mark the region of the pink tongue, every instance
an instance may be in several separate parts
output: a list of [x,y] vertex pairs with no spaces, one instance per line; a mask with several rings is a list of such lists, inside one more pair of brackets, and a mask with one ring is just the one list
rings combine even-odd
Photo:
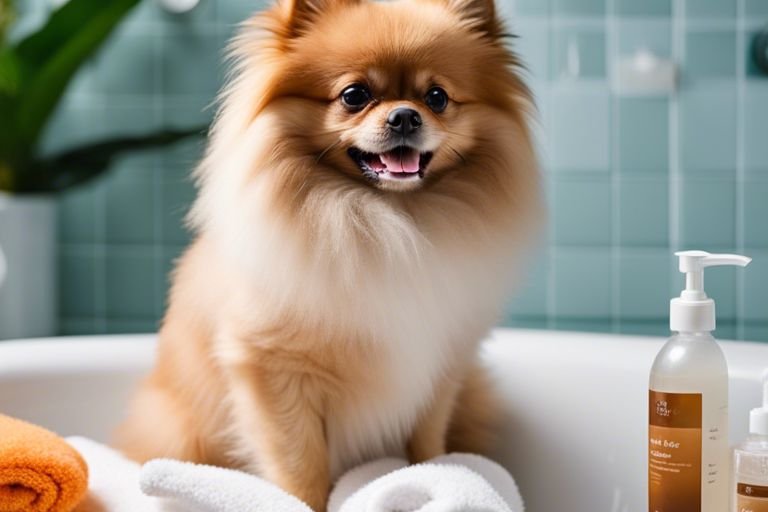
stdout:
[[379,155],[381,160],[386,166],[386,167],[389,172],[409,173],[415,173],[419,171],[419,162],[420,156],[418,152],[414,150],[407,150],[405,151],[396,150],[384,153]]

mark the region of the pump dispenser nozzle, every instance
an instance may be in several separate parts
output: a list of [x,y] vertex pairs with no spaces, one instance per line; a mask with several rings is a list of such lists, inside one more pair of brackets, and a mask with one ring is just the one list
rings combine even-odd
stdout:
[[751,258],[739,255],[727,254],[712,254],[702,251],[682,251],[674,254],[679,257],[679,271],[686,274],[686,288],[682,292],[679,298],[672,299],[670,306],[670,326],[672,331],[687,332],[694,332],[711,331],[715,329],[715,308],[714,301],[706,296],[704,289],[704,269],[712,266],[731,265],[743,267],[750,263]]

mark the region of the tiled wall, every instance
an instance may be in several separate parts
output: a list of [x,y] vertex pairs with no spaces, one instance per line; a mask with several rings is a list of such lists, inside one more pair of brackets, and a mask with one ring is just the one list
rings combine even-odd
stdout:
[[[768,77],[759,75],[747,56],[752,34],[768,22],[767,0],[506,0],[499,7],[511,20],[511,31],[521,36],[513,42],[524,57],[541,112],[539,135],[551,220],[546,243],[516,299],[510,303],[505,324],[536,327],[665,334],[668,300],[681,286],[670,252],[684,248],[743,252],[756,258],[748,270],[711,269],[707,276],[707,291],[718,300],[719,337],[768,340]],[[153,331],[163,311],[168,269],[189,238],[179,223],[194,193],[186,174],[200,153],[200,143],[190,142],[169,150],[125,157],[107,178],[61,197],[61,312],[63,333]],[[198,123],[211,118],[208,106],[222,78],[220,51],[232,29],[257,4],[251,0],[202,0],[196,11],[184,16],[164,14],[152,0],[146,0],[77,81],[48,136],[47,150],[100,134],[138,132],[163,125]],[[617,93],[610,78],[617,59],[643,47],[680,63],[680,86],[675,94],[653,97],[631,97]]]
[[[764,0],[517,0],[512,19],[513,32],[520,35],[518,48],[529,64],[531,80],[541,109],[541,145],[552,221],[545,256],[520,296],[510,304],[508,320],[511,324],[655,334],[667,333],[668,297],[678,294],[683,281],[671,252],[689,248],[745,253],[755,260],[746,271],[718,267],[707,271],[706,289],[717,301],[719,337],[768,340],[768,76],[759,74],[747,51],[755,33],[768,23],[768,3]],[[615,78],[616,63],[644,49],[679,64],[679,88],[672,94],[639,97],[618,90]]]

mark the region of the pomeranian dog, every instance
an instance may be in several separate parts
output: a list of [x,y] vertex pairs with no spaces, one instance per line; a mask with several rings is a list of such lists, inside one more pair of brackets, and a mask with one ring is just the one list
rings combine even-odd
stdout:
[[272,481],[319,511],[324,510],[333,478],[363,461],[386,455],[405,455],[417,463],[451,450],[483,452],[494,411],[492,393],[477,356],[479,344],[500,315],[511,277],[541,218],[538,173],[528,124],[533,102],[519,74],[519,61],[505,46],[503,30],[491,0],[286,0],[246,22],[232,45],[234,67],[212,130],[208,150],[196,173],[200,193],[189,217],[197,235],[175,270],[168,311],[162,325],[155,369],[141,387],[118,434],[117,446],[136,460],[164,457],[245,469]]

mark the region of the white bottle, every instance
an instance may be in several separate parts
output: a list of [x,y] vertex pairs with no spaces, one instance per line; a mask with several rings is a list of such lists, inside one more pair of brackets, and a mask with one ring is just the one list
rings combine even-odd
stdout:
[[734,449],[733,467],[732,510],[736,512],[768,512],[768,369],[763,375],[763,406],[752,410],[750,414],[750,435],[745,441]]
[[746,266],[751,260],[745,256],[712,254],[701,251],[676,252],[679,259],[679,270],[686,274],[686,287],[679,297],[670,301],[670,328],[678,333],[670,338],[656,357],[650,374],[648,467],[649,481],[649,512],[724,512],[728,510],[729,458],[728,433],[728,372],[725,356],[710,332],[715,329],[715,302],[705,294],[703,279],[704,268],[717,265],[733,265]]

